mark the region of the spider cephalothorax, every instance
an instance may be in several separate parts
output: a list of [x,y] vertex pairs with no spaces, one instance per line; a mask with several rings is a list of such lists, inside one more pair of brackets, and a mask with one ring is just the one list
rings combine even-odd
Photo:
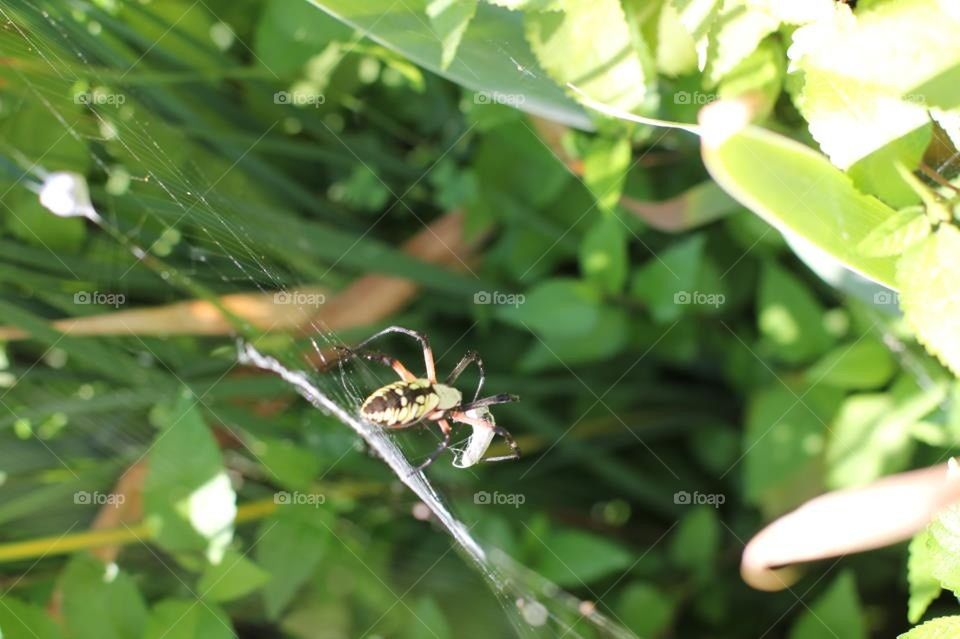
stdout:
[[[402,380],[381,387],[368,396],[361,406],[361,414],[369,421],[382,427],[394,429],[405,428],[424,421],[434,421],[439,425],[443,438],[439,446],[419,468],[424,468],[449,446],[452,430],[449,421],[471,425],[475,429],[486,429],[505,438],[513,450],[512,455],[483,460],[494,461],[519,458],[520,451],[512,437],[507,431],[493,422],[486,407],[518,400],[516,396],[504,394],[478,399],[485,375],[482,362],[477,354],[471,350],[464,356],[443,384],[437,381],[434,359],[427,337],[421,333],[400,327],[389,327],[366,339],[354,349],[338,347],[344,353],[384,364],[391,367]],[[401,333],[416,338],[423,347],[426,377],[420,378],[413,374],[397,359],[378,352],[362,350],[370,341],[389,333]],[[480,372],[480,380],[472,401],[464,403],[461,391],[451,386],[470,363],[476,364]],[[467,466],[477,462],[482,452],[473,451],[469,460],[462,466]]]

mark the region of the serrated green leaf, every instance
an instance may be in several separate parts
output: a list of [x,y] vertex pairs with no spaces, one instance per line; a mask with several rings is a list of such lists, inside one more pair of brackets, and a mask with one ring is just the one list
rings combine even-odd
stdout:
[[929,548],[932,558],[933,574],[943,588],[952,591],[955,595],[960,593],[960,505],[954,504],[941,510],[928,527],[929,537]]
[[866,625],[861,611],[854,578],[852,572],[844,572],[805,610],[791,629],[788,639],[824,639],[824,637],[840,637],[844,639],[866,639],[867,635]]
[[947,617],[942,617],[931,620],[898,636],[898,639],[953,639],[960,635],[960,616],[951,616]]
[[198,594],[206,600],[222,602],[232,600],[243,596],[259,588],[270,580],[270,575],[250,560],[235,551],[230,550],[225,553],[222,561],[218,564],[208,566],[197,584]]
[[893,214],[894,210],[873,197],[864,195],[855,188],[850,179],[817,152],[785,137],[752,126],[718,139],[705,134],[702,152],[704,161],[713,178],[733,197],[775,227],[805,239],[856,272],[890,287],[895,285],[895,261],[891,258],[868,258],[858,252],[855,247],[873,229]]
[[627,230],[622,222],[611,212],[597,220],[587,233],[580,246],[580,264],[583,277],[594,284],[605,293],[617,293],[621,291],[626,280],[628,264],[627,247]]
[[147,618],[147,605],[131,578],[125,573],[119,571],[115,565],[109,566],[89,555],[82,554],[74,556],[64,569],[62,578],[63,614],[71,637],[78,639],[122,639],[142,636]]
[[618,0],[565,0],[563,12],[526,13],[525,20],[527,39],[540,64],[560,86],[571,84],[589,98],[619,110],[649,112],[655,109],[657,102],[656,79],[652,56],[646,49],[639,50],[628,28],[623,11]]
[[921,206],[912,206],[900,210],[883,222],[867,235],[858,245],[857,249],[864,255],[869,257],[900,256],[909,248],[927,237],[931,231],[930,223]]
[[939,580],[934,576],[935,558],[931,545],[932,541],[928,531],[924,530],[914,536],[909,545],[908,552],[907,573],[909,586],[908,619],[911,623],[917,623],[930,605],[940,594],[942,590]]
[[765,38],[779,28],[781,22],[776,16],[751,6],[750,0],[724,0],[707,33],[705,76],[705,86],[709,88],[717,85],[732,71],[758,49]]
[[465,31],[476,13],[478,0],[428,0],[426,11],[432,25],[442,43],[441,67],[446,70],[453,60]]
[[897,283],[901,292],[900,304],[906,318],[922,344],[956,375],[960,375],[960,291],[956,288],[960,277],[960,230],[950,224],[942,224],[935,233],[907,251],[898,263]]

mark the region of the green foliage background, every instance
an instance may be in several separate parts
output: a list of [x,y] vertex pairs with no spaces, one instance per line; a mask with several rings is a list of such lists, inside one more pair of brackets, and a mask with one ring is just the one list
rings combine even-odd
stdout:
[[[30,335],[9,334],[0,365],[0,629],[3,637],[489,637],[513,633],[502,601],[423,516],[401,484],[342,424],[305,403],[279,379],[237,371],[233,336],[73,335],[50,322],[116,311],[154,306],[191,299],[320,285],[332,296],[364,273],[389,273],[421,287],[412,304],[380,325],[339,329],[335,339],[351,344],[389,323],[429,333],[444,372],[470,347],[484,355],[490,392],[517,392],[523,400],[495,411],[528,452],[521,461],[458,471],[443,456],[427,473],[476,536],[644,637],[890,637],[919,625],[908,637],[948,637],[956,606],[938,594],[960,588],[960,520],[951,508],[909,544],[811,567],[794,589],[776,594],[752,592],[737,575],[742,546],[764,523],[825,490],[861,485],[894,472],[943,462],[960,440],[957,398],[960,238],[955,227],[960,53],[956,8],[934,0],[789,3],[776,0],[315,0],[93,1],[48,8],[17,0],[3,7],[0,35],[0,320]],[[149,466],[142,488],[144,520],[117,526],[125,545],[108,566],[87,552],[98,538],[83,537],[118,479],[140,459]],[[450,211],[459,211],[480,256],[461,268],[441,268],[400,251],[399,245]],[[84,174],[103,223],[53,216],[36,200],[43,169]],[[235,331],[272,353],[310,350],[309,336],[236,324]],[[699,110],[716,100],[750,106],[751,122],[720,138]],[[431,430],[398,433],[413,460],[437,445]],[[583,637],[611,636],[558,603],[547,603]],[[356,399],[332,371],[316,373],[322,387],[345,404]],[[381,345],[413,364],[420,354],[401,340]],[[314,503],[274,506],[277,493],[314,496]],[[384,377],[358,373],[350,382],[369,392]],[[685,492],[723,504],[684,504]],[[484,505],[480,491],[505,499]]]

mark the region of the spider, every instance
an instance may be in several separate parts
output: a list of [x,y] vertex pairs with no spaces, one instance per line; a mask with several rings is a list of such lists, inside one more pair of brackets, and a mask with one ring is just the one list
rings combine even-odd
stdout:
[[[441,430],[442,442],[416,470],[422,470],[435,460],[450,444],[452,429],[450,421],[471,425],[475,431],[488,431],[487,444],[494,434],[502,436],[512,448],[512,454],[483,460],[489,462],[520,458],[520,450],[510,433],[494,423],[487,407],[519,400],[516,395],[501,394],[478,399],[485,377],[484,365],[476,352],[468,351],[443,383],[438,383],[434,359],[428,338],[423,333],[397,326],[390,326],[371,336],[353,348],[336,345],[335,349],[351,357],[358,357],[390,366],[402,379],[381,387],[368,396],[360,408],[361,415],[372,423],[387,429],[403,429],[425,421],[435,421]],[[400,333],[417,339],[423,349],[426,377],[419,377],[409,371],[398,359],[376,351],[362,350],[371,342],[390,333]],[[464,403],[461,391],[451,385],[471,363],[475,363],[480,373],[480,379],[472,400]],[[480,459],[474,459],[462,465],[469,466]],[[475,457],[480,457],[485,450],[484,446]]]

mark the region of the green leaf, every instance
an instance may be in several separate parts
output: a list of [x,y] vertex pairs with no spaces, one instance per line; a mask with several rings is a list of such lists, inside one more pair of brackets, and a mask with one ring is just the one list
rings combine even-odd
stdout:
[[710,87],[717,85],[741,63],[760,48],[761,43],[780,26],[780,21],[775,15],[752,8],[750,0],[724,0],[716,17],[712,20],[706,37],[707,51],[705,73],[705,86]]
[[694,295],[698,293],[712,294],[696,290],[705,243],[705,235],[695,234],[672,245],[664,251],[648,260],[635,275],[631,287],[632,293],[647,304],[654,319],[659,323],[667,323],[677,320],[694,302]]
[[956,375],[960,375],[960,293],[956,285],[960,278],[960,230],[950,224],[941,224],[936,233],[910,248],[898,263],[897,282],[901,291],[900,303],[906,319],[923,345]]
[[898,636],[898,639],[953,639],[960,635],[960,616],[950,616],[946,617],[940,617],[929,621]]
[[70,636],[76,639],[122,639],[142,636],[147,617],[147,606],[132,579],[125,572],[120,572],[115,564],[106,565],[88,554],[78,554],[73,557],[66,566],[62,575],[63,613],[66,625],[70,630]]
[[401,634],[402,639],[448,639],[454,636],[441,608],[433,598],[427,597],[419,597],[412,606],[411,617]]
[[939,512],[927,529],[930,536],[928,542],[931,559],[933,574],[943,588],[952,591],[956,596],[960,591],[960,505],[952,504]]
[[518,369],[524,372],[536,372],[548,369],[563,369],[580,364],[605,360],[618,354],[628,342],[631,331],[631,319],[623,309],[610,305],[600,306],[597,321],[589,332],[581,335],[559,335],[547,334],[540,336],[542,340],[535,340],[530,350],[523,355],[518,364]]
[[513,306],[497,306],[496,313],[498,317],[517,326],[555,337],[579,336],[592,330],[598,321],[599,313],[599,297],[591,287],[584,283],[572,279],[558,278],[543,282],[529,292],[520,304]]
[[622,222],[617,218],[615,213],[610,213],[598,219],[588,231],[580,246],[580,265],[584,279],[595,284],[601,292],[612,294],[620,292],[626,282],[628,264],[627,247],[627,230]]
[[333,41],[348,42],[351,38],[353,30],[306,2],[290,2],[286,0],[267,0],[257,22],[253,47],[256,63],[261,64],[280,77],[295,75],[302,71],[309,59],[321,51]]
[[701,580],[707,578],[713,571],[713,564],[719,549],[720,541],[720,524],[716,508],[704,505],[694,508],[684,516],[672,536],[668,553],[674,565],[687,570]]
[[823,323],[824,310],[805,285],[788,272],[769,261],[762,272],[757,303],[758,309],[758,327],[765,341],[770,344],[777,358],[789,363],[802,363],[822,354],[831,344],[831,338]]
[[779,230],[792,233],[810,242],[856,272],[892,288],[895,277],[895,261],[891,258],[869,258],[859,253],[855,247],[869,232],[895,212],[874,197],[864,195],[853,186],[850,179],[818,153],[785,137],[750,126],[723,138],[704,118],[703,159],[713,178],[736,199]]
[[831,428],[827,450],[827,483],[829,488],[844,488],[862,485],[888,473],[902,469],[908,462],[912,447],[908,424],[886,420],[886,416],[893,410],[894,402],[890,396],[883,394],[853,395],[845,399]]
[[[478,6],[470,28],[464,32],[453,60],[446,69],[443,65],[443,48],[430,25],[426,12],[427,0],[404,0],[403,4],[388,0],[369,0],[359,3],[354,0],[310,0],[314,5],[424,68],[451,80],[468,89],[507,98],[521,109],[564,124],[590,129],[592,125],[581,107],[567,97],[562,89],[542,72],[525,40],[521,21],[510,11],[483,3]],[[498,44],[491,48],[491,38]]]
[[600,536],[576,530],[564,530],[551,534],[544,539],[536,569],[546,578],[562,586],[581,586],[627,568],[634,560],[633,555],[622,547]]
[[277,619],[310,576],[325,553],[330,541],[332,520],[329,512],[322,509],[301,507],[294,505],[283,505],[273,517],[264,521],[258,531],[258,542],[255,552],[256,562],[271,575],[270,581],[263,587],[263,595],[267,616],[271,619]]
[[917,194],[899,170],[902,166],[911,167],[918,166],[932,138],[933,126],[925,125],[911,131],[879,148],[857,161],[849,167],[848,172],[857,188],[866,193],[875,195],[893,207],[902,207],[917,203]]
[[925,530],[916,534],[911,541],[908,549],[909,555],[907,565],[907,573],[909,586],[908,619],[913,624],[917,623],[930,605],[940,594],[942,590],[940,583],[934,574],[935,560],[930,533]]
[[631,146],[629,137],[624,134],[616,138],[597,137],[590,143],[583,159],[583,175],[584,183],[594,196],[601,211],[611,212],[620,200],[631,159]]
[[172,553],[202,550],[211,563],[218,563],[232,538],[237,496],[224,469],[219,447],[203,420],[197,399],[184,390],[170,409],[159,414],[162,428],[149,452],[149,469],[144,486],[144,503],[147,523],[156,530],[156,542]]
[[0,207],[0,214],[5,220],[5,226],[17,238],[27,243],[58,253],[62,252],[75,253],[80,249],[86,236],[85,219],[80,217],[58,217],[40,204],[38,196],[18,185],[3,196],[4,206]]
[[273,480],[283,487],[294,490],[305,489],[309,487],[316,476],[322,462],[314,453],[292,441],[268,438],[262,438],[252,448],[259,462],[270,474]]
[[145,639],[234,639],[236,634],[232,627],[229,617],[218,605],[200,600],[186,599],[166,599],[156,604],[151,611],[144,635]]
[[783,47],[777,39],[769,38],[762,41],[756,49],[725,74],[718,87],[717,94],[722,99],[734,98],[743,95],[759,98],[756,119],[760,120],[770,114],[782,91],[786,67]]
[[62,635],[58,626],[50,617],[43,608],[17,600],[6,593],[0,602],[0,635],[5,639],[61,639]]
[[865,337],[849,344],[843,344],[829,352],[808,369],[805,375],[808,382],[812,384],[824,383],[841,388],[856,390],[874,389],[883,386],[891,379],[897,368],[889,349],[879,340],[869,337]]
[[911,206],[898,211],[870,232],[859,244],[857,248],[865,256],[874,257],[898,256],[903,254],[907,249],[921,241],[931,233],[931,226],[922,206]]
[[455,56],[464,33],[476,13],[478,0],[428,0],[426,11],[431,23],[442,43],[441,67],[447,70]]
[[250,560],[235,551],[228,550],[219,564],[208,566],[197,584],[199,595],[206,600],[221,602],[232,600],[243,596],[259,588],[270,580],[270,575]]
[[661,635],[671,624],[677,609],[677,601],[651,583],[637,581],[629,584],[622,592],[618,601],[616,617],[632,630],[639,637],[655,637]]
[[745,496],[749,502],[763,506],[769,514],[778,514],[809,497],[819,494],[822,486],[821,461],[825,447],[826,427],[841,396],[825,387],[789,390],[776,381],[777,386],[758,392],[752,397],[748,406],[743,444]]
[[789,633],[789,639],[824,639],[828,637],[840,637],[844,639],[866,639],[867,633],[857,593],[855,581],[852,572],[844,572],[804,611]]
[[656,76],[651,53],[646,48],[637,46],[636,34],[632,37],[621,6],[617,0],[564,0],[564,12],[526,13],[525,20],[527,39],[541,65],[560,86],[571,84],[589,98],[619,110],[649,112],[655,109],[657,103]]

